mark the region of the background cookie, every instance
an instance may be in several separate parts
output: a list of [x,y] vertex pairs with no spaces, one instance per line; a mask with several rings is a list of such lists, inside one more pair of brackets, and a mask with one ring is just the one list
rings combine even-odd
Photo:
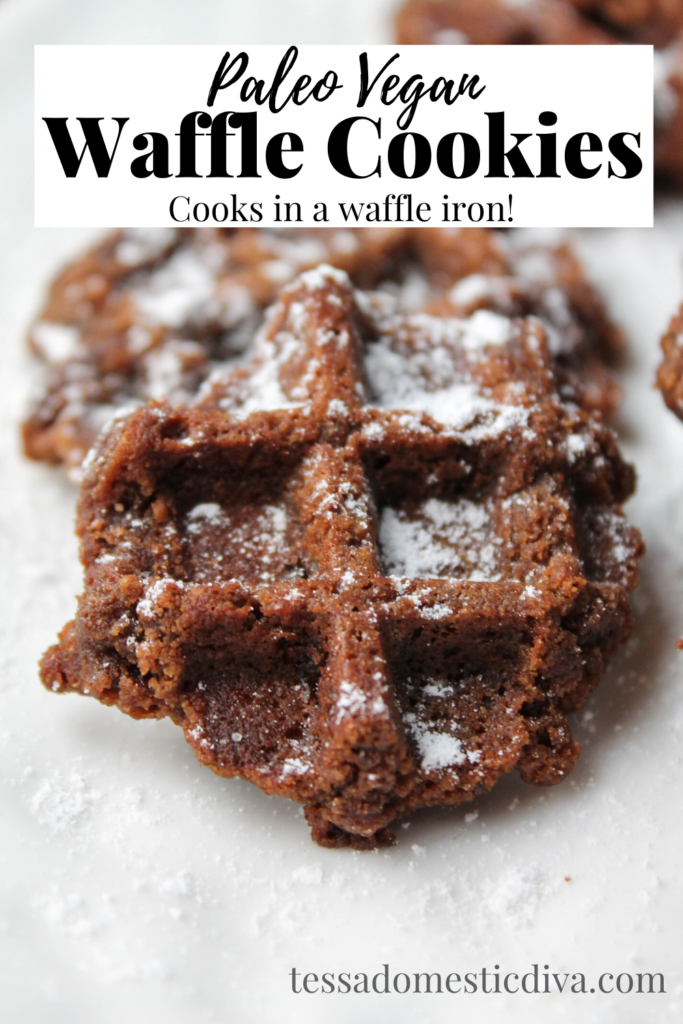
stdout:
[[683,185],[683,57],[680,31],[683,24],[683,5],[680,0],[557,0],[529,0],[523,3],[507,3],[503,0],[408,0],[395,17],[398,43],[435,44],[602,44],[630,42],[652,43],[657,47],[655,58],[655,169],[662,184],[680,189]]

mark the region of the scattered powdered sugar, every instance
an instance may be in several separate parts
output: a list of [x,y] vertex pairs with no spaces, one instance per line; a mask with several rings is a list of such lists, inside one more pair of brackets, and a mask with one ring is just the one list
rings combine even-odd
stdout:
[[248,517],[240,521],[231,507],[223,508],[215,502],[201,502],[185,515],[184,533],[192,538],[192,582],[199,583],[219,579],[248,576],[253,582],[269,583],[281,577],[283,554],[287,549],[288,516],[284,506],[272,504],[251,509]]
[[210,523],[214,525],[221,524],[225,519],[225,514],[221,506],[216,503],[200,503],[192,508],[187,514],[188,523],[187,528],[188,533],[197,533],[201,531],[204,523]]
[[[386,322],[385,327],[393,331],[391,335],[384,334],[366,349],[365,367],[376,407],[427,414],[440,423],[464,433],[472,444],[516,428],[525,429],[529,413],[523,406],[497,402],[482,393],[480,387],[454,365],[456,353],[460,350],[468,361],[480,359],[487,345],[502,345],[510,335],[510,320],[483,309],[467,320],[434,317],[423,314]],[[410,335],[411,347],[404,350],[402,343],[406,335]]]
[[422,730],[416,721],[411,727],[420,752],[423,769],[427,771],[460,765],[465,762],[467,758],[460,741],[449,734],[432,732],[428,730]]
[[98,440],[103,440],[105,436],[119,424],[124,421],[143,404],[141,400],[130,397],[117,405],[107,404],[94,407],[91,411],[89,418],[92,424],[97,427],[99,434]]
[[126,343],[129,353],[134,356],[142,355],[150,346],[153,340],[153,335],[150,330],[138,324],[133,324],[126,333]]
[[331,266],[322,262],[320,265],[300,275],[299,281],[307,288],[311,290],[316,290],[328,287],[330,282],[334,282],[341,286],[350,287],[351,283],[349,277],[343,270]]
[[523,281],[530,283],[552,285],[554,281],[554,268],[550,252],[547,248],[537,247],[530,248],[516,253],[514,265],[515,275]]
[[601,509],[595,511],[595,520],[600,534],[606,534],[610,541],[609,560],[613,567],[624,571],[629,560],[633,559],[633,546],[626,536],[629,526],[624,516],[611,509]]
[[426,696],[441,697],[449,696],[453,694],[453,685],[436,680],[434,680],[427,683],[423,686],[422,691]]
[[428,304],[431,294],[431,287],[428,277],[419,268],[412,268],[400,283],[392,281],[383,281],[378,286],[378,291],[370,293],[356,292],[356,300],[359,306],[370,315],[374,313],[385,317],[400,311],[407,312],[423,310]]
[[202,362],[204,358],[202,347],[197,343],[169,339],[166,343],[152,350],[145,358],[146,384],[147,396],[153,400],[187,401],[191,396],[183,390],[184,375],[193,363]]
[[311,762],[304,761],[302,758],[289,757],[284,760],[281,772],[281,778],[285,778],[289,775],[299,776],[313,771]]
[[35,898],[33,902],[34,908],[42,913],[45,924],[61,936],[73,939],[85,939],[92,941],[93,936],[103,929],[103,923],[91,911],[82,895],[75,892],[63,893],[58,886],[53,886],[50,892]]
[[29,802],[29,808],[41,824],[48,826],[57,832],[67,832],[84,819],[96,796],[82,774],[74,770],[67,775],[57,771],[44,781]]
[[152,618],[157,612],[157,603],[162,596],[170,590],[183,587],[183,583],[170,577],[164,577],[149,583],[145,583],[145,596],[138,601],[136,608],[137,615],[146,618]]
[[413,600],[417,607],[420,607],[423,618],[429,620],[438,620],[446,618],[453,614],[453,609],[448,605],[440,603],[425,606],[417,595],[413,595]]
[[[506,312],[515,310],[520,291],[532,300],[535,311],[534,316],[542,323],[551,353],[557,355],[572,351],[584,341],[585,332],[572,310],[566,292],[557,282],[557,270],[547,247],[531,246],[527,243],[521,248],[513,243],[508,243],[515,276],[509,277],[474,274],[462,279],[449,292],[449,300],[457,305],[467,306],[483,299]],[[527,337],[527,344],[538,349],[538,341],[532,331]],[[464,340],[465,349],[476,354],[476,342]],[[481,314],[487,315],[487,310],[479,310],[471,319]],[[506,340],[501,324],[502,341]]]
[[512,926],[526,925],[532,921],[542,900],[553,891],[545,875],[535,863],[524,867],[513,867],[501,873],[499,877],[485,885],[480,909],[482,916],[498,924],[502,920]]
[[559,287],[553,286],[546,288],[543,292],[543,306],[550,319],[552,325],[560,329],[566,330],[572,325],[573,319],[566,293]]
[[134,267],[158,258],[175,241],[176,231],[172,228],[133,228],[125,231],[122,239],[116,248],[115,257],[119,262],[130,267]]
[[591,439],[584,435],[572,433],[567,435],[565,441],[565,445],[567,452],[568,461],[571,463],[575,462],[579,456],[584,454],[591,448]]
[[497,280],[481,273],[473,274],[461,279],[451,290],[449,294],[450,300],[456,304],[468,304],[481,298],[488,297],[491,293]]
[[81,336],[78,327],[42,320],[34,324],[31,334],[32,341],[44,359],[51,363],[58,363],[74,357],[80,346]]
[[355,253],[358,249],[360,244],[357,236],[351,231],[342,229],[336,231],[332,237],[332,247],[335,252],[348,254]]
[[163,324],[172,327],[179,327],[188,320],[193,313],[199,312],[212,297],[215,289],[215,275],[194,249],[184,248],[173,254],[165,264],[152,272],[143,286],[133,290],[133,297],[137,308],[143,316],[153,323]]
[[385,426],[378,422],[370,422],[363,427],[363,433],[366,438],[370,440],[377,441],[382,440],[385,435]]
[[509,339],[512,327],[511,321],[506,317],[488,310],[477,310],[472,316],[463,322],[464,327],[461,342],[466,352],[471,353],[479,353],[486,345],[502,345]]
[[231,328],[253,316],[256,309],[254,301],[250,292],[246,286],[234,283],[224,284],[220,289],[220,323],[227,328]]
[[380,695],[372,698],[359,687],[348,680],[342,680],[339,686],[338,695],[336,699],[336,714],[337,722],[341,721],[344,717],[357,715],[361,712],[368,712],[372,715],[383,715],[387,710],[386,703]]
[[379,542],[386,569],[391,575],[415,578],[452,576],[471,580],[495,582],[501,578],[497,568],[496,546],[500,541],[490,531],[490,509],[488,503],[476,503],[464,498],[451,502],[431,498],[421,504],[413,517],[403,511],[388,507],[383,509],[380,517]]
[[337,720],[339,720],[347,715],[353,715],[365,707],[367,699],[366,694],[351,682],[343,680],[339,687],[339,693],[336,701],[337,715]]
[[459,766],[467,762],[476,763],[480,760],[480,751],[467,751],[461,740],[451,733],[436,731],[415,712],[409,712],[404,715],[404,719],[417,746],[420,755],[422,770],[429,771]]
[[[524,428],[528,420],[528,414],[522,407],[498,404],[483,396],[476,385],[470,382],[456,382],[438,390],[429,390],[404,375],[404,361],[398,357],[394,360],[384,357],[382,369],[385,383],[390,375],[396,382],[396,387],[376,388],[380,396],[380,407],[403,408],[418,413],[426,413],[439,423],[463,432],[471,442],[497,436],[516,426]],[[377,370],[377,359],[371,356],[368,360],[370,374]],[[379,351],[379,345],[372,348],[373,355]],[[377,384],[376,374],[372,383]]]
[[345,512],[359,523],[363,525],[367,525],[369,520],[369,513],[368,500],[364,494],[356,494],[353,485],[349,480],[341,482],[338,489],[342,504]]
[[316,450],[307,462],[311,475],[316,476],[322,471],[311,494],[317,505],[317,515],[330,519],[339,514],[346,514],[362,527],[367,527],[370,521],[371,509],[371,499],[363,493],[358,493],[350,480],[343,480],[336,486],[326,477],[324,464],[325,456],[321,450]]
[[[266,261],[261,265],[261,271],[268,280],[280,285],[286,284],[305,268],[323,265],[329,251],[325,243],[314,237],[306,236],[284,238],[271,232],[267,237],[267,251],[273,254],[274,258]],[[348,231],[339,231],[333,237],[329,247],[334,252],[349,254],[358,249],[358,243],[354,235]]]
[[423,369],[426,365],[425,356],[436,360],[441,375],[448,368],[452,367],[453,357],[459,347],[479,355],[486,345],[498,346],[504,344],[510,336],[512,324],[508,317],[486,310],[477,310],[470,316],[465,318],[434,316],[423,312],[389,318],[388,325],[393,326],[400,341],[412,337],[413,346]]
[[329,416],[336,416],[345,417],[349,415],[349,411],[347,406],[341,399],[335,398],[330,401],[327,410]]
[[284,507],[276,505],[265,505],[256,515],[254,521],[231,531],[230,540],[236,549],[247,554],[254,554],[262,565],[261,577],[265,582],[272,578],[268,566],[286,547],[287,514]]
[[318,864],[313,864],[309,865],[303,865],[297,868],[292,874],[292,880],[305,885],[310,885],[317,886],[322,884],[324,876],[323,868]]
[[263,239],[268,251],[272,252],[285,267],[287,275],[286,280],[291,280],[302,267],[323,263],[327,254],[327,250],[323,241],[309,234],[283,236],[270,231]]
[[269,280],[278,285],[282,285],[288,282],[291,278],[292,269],[291,265],[284,260],[278,259],[273,259],[263,263],[261,267],[262,274]]
[[247,382],[245,396],[236,409],[231,408],[235,399],[229,398],[220,404],[240,418],[244,418],[255,412],[302,407],[302,402],[292,402],[284,392],[280,380],[281,369],[299,350],[299,341],[291,334],[280,332],[274,341],[262,336],[257,341],[259,356],[259,362]]

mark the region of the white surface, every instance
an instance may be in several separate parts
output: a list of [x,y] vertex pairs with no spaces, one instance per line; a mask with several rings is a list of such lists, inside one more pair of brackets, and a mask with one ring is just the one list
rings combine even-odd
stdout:
[[[637,464],[641,483],[629,514],[643,529],[649,548],[637,597],[638,632],[575,725],[585,749],[571,780],[551,791],[535,790],[510,777],[473,807],[416,815],[393,851],[363,855],[314,848],[298,808],[198,767],[179,730],[167,722],[138,723],[86,699],[50,695],[37,684],[36,660],[72,612],[80,578],[71,528],[74,493],[57,472],[21,461],[16,432],[30,370],[21,336],[57,263],[72,254],[84,235],[75,231],[36,231],[31,228],[30,45],[34,42],[207,41],[233,34],[261,41],[380,39],[381,3],[193,3],[122,0],[117,4],[7,0],[0,9],[0,123],[2,130],[0,245],[0,565],[2,569],[0,632],[0,1002],[3,1021],[25,1024],[284,1022],[397,1020],[403,1022],[580,1021],[618,1024],[682,1020],[680,861],[683,709],[683,657],[673,646],[683,627],[683,430],[652,389],[657,337],[682,294],[683,202],[660,207],[655,230],[585,233],[579,244],[629,334],[632,356],[620,429],[627,453]],[[496,964],[521,973],[534,961],[558,971],[663,971],[668,979],[666,996],[293,996],[289,992],[288,970],[375,972],[387,961],[393,971],[473,971]]]

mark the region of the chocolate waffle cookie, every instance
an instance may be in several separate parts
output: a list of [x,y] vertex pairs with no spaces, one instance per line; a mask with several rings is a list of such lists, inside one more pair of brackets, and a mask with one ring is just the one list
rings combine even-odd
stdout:
[[262,317],[263,309],[273,301],[281,287],[303,270],[324,261],[348,270],[359,284],[367,287],[387,273],[401,234],[379,229],[364,231],[225,229],[147,229],[115,232],[63,271],[53,284],[46,307],[30,332],[31,350],[46,364],[47,373],[23,427],[25,453],[31,458],[64,464],[77,480],[81,463],[105,422],[151,399],[166,399],[177,405],[187,403],[213,369],[231,364],[243,353]]
[[683,189],[683,0],[526,0],[522,3],[505,0],[408,0],[396,15],[397,42],[407,44],[575,44],[650,43],[655,46],[655,170],[662,185]]
[[462,279],[439,300],[430,304],[429,311],[451,316],[467,317],[479,309],[487,309],[509,317],[534,316],[542,320],[554,360],[554,371],[561,397],[609,418],[616,412],[621,400],[621,388],[608,367],[617,363],[623,352],[623,335],[608,319],[602,301],[587,280],[575,255],[567,245],[552,248],[523,243],[515,245],[514,273],[509,275],[488,275],[474,274]]
[[347,271],[356,285],[393,290],[406,308],[428,307],[459,281],[477,274],[479,306],[497,303],[500,289],[481,287],[483,277],[518,278],[516,310],[541,316],[552,331],[562,317],[559,363],[572,363],[576,399],[609,414],[618,400],[618,388],[604,367],[620,349],[620,335],[607,319],[603,306],[568,249],[522,246],[515,234],[465,228],[406,231],[401,229],[315,230],[270,231],[251,229],[217,231],[210,229],[128,231],[115,234],[66,269],[54,283],[47,305],[31,332],[31,347],[47,366],[47,374],[24,425],[24,447],[30,457],[64,465],[77,478],[83,458],[106,422],[154,398],[179,406],[190,403],[209,377],[242,360],[265,309],[281,287],[303,270],[324,260]]
[[672,319],[661,341],[663,358],[657,372],[657,385],[662,393],[667,405],[679,418],[683,420],[683,305]]
[[77,517],[86,580],[77,615],[42,661],[42,679],[50,690],[86,693],[135,717],[170,717],[182,727],[199,760],[222,776],[242,776],[266,791],[303,802],[314,839],[322,845],[367,848],[392,841],[386,825],[419,806],[461,803],[490,788],[502,774],[517,767],[525,781],[549,785],[566,777],[578,754],[565,713],[581,707],[631,626],[628,594],[635,585],[642,542],[618,507],[633,489],[633,473],[621,460],[611,432],[591,414],[559,399],[554,360],[541,322],[479,310],[467,319],[405,313],[390,295],[356,293],[344,273],[325,266],[307,273],[284,290],[259,334],[251,361],[218,379],[190,409],[152,403],[109,429],[87,460]]

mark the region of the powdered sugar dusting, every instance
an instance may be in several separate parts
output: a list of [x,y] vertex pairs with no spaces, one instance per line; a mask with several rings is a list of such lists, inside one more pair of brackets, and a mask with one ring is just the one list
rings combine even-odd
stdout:
[[304,760],[300,757],[289,757],[284,760],[281,772],[281,778],[285,778],[289,775],[300,776],[312,771],[312,764]]
[[425,314],[379,320],[380,338],[366,347],[365,367],[375,405],[381,408],[398,409],[427,414],[438,422],[462,432],[472,444],[517,428],[524,430],[528,421],[528,413],[524,406],[492,400],[472,379],[467,364],[481,360],[489,346],[501,346],[510,337],[511,322],[506,318],[482,309],[467,320],[429,316]]
[[613,581],[625,579],[635,557],[634,552],[633,540],[629,533],[629,526],[624,516],[611,508],[594,509],[593,516],[593,529],[597,537],[597,543],[602,551],[602,564],[600,574]]
[[136,607],[136,611],[137,615],[143,618],[151,618],[157,614],[159,609],[158,604],[160,600],[165,594],[183,587],[183,583],[170,577],[164,577],[151,582],[146,583],[144,597],[139,600]]
[[461,742],[450,734],[434,732],[422,727],[421,723],[415,722],[412,726],[412,731],[415,737],[421,756],[423,769],[427,771],[435,769],[441,769],[463,764],[467,759]]
[[85,817],[93,801],[94,794],[82,774],[74,770],[68,774],[57,772],[45,779],[29,802],[30,809],[40,823],[48,826],[57,832],[68,832]]
[[[335,703],[336,707],[336,719],[338,723],[347,716],[355,716],[361,713],[372,716],[383,715],[387,713],[387,704],[381,695],[372,696],[350,680],[346,679],[340,683]],[[380,682],[382,678],[382,673],[378,673]]]
[[565,443],[568,461],[571,463],[575,462],[579,457],[587,452],[591,445],[591,439],[585,435],[576,433],[571,433],[566,436]]
[[189,533],[197,533],[201,531],[203,523],[210,523],[216,525],[220,524],[224,521],[225,517],[223,510],[217,503],[200,503],[192,508],[187,515],[188,524],[187,529]]
[[420,756],[422,769],[426,772],[461,766],[468,762],[475,764],[480,760],[480,751],[468,751],[461,740],[450,732],[440,731],[434,728],[419,715],[414,712],[409,712],[404,715],[404,720],[417,746]]
[[33,326],[31,334],[32,341],[44,359],[51,363],[58,363],[75,356],[80,346],[80,330],[76,327],[43,320],[38,322]]
[[[300,354],[313,329],[315,347],[321,351],[330,345],[347,346],[350,341],[348,331],[341,330],[337,333],[316,324],[315,299],[311,294],[300,299],[277,303],[268,313],[265,325],[256,337],[254,345],[255,365],[239,396],[231,395],[221,402],[222,407],[241,417],[260,411],[299,408],[311,400],[315,391],[315,381],[320,368],[320,355],[314,352],[309,356],[302,374],[291,383],[286,395],[281,382],[283,370],[290,361]],[[345,273],[324,264],[304,274],[291,286],[290,295],[302,286],[311,291],[328,288],[331,280],[348,287],[349,281]],[[329,411],[337,414],[344,413],[343,403],[339,402]],[[276,331],[274,325],[284,312],[284,321]],[[338,297],[332,293],[330,300]]]
[[480,273],[469,275],[458,282],[451,290],[448,297],[456,304],[468,304],[482,298],[490,295],[495,285],[497,279]]
[[433,680],[424,684],[422,691],[425,696],[436,697],[443,697],[453,695],[453,686],[450,684],[442,682],[437,680]]
[[176,235],[175,228],[133,228],[126,230],[115,251],[115,257],[121,263],[131,267],[138,266],[160,257],[165,250],[174,242]]
[[365,707],[367,700],[367,696],[359,687],[347,680],[344,680],[340,683],[338,695],[336,700],[337,718],[338,721],[348,715],[355,715]]
[[173,404],[185,403],[191,398],[191,394],[185,387],[185,375],[191,372],[194,366],[201,366],[204,362],[204,352],[198,343],[169,339],[165,344],[152,350],[145,356],[144,365],[146,376],[146,389],[147,397],[159,401],[166,399]]
[[416,578],[453,576],[478,581],[496,581],[501,578],[497,568],[497,546],[500,542],[490,528],[491,509],[487,503],[478,503],[462,498],[452,502],[432,498],[422,503],[413,515],[387,506],[383,509],[380,518],[379,541],[386,569],[392,575]]
[[[287,535],[288,519],[285,507],[277,504],[269,504],[254,508],[246,518],[240,518],[235,509],[225,508],[214,502],[202,502],[191,509],[185,516],[184,531],[190,542],[188,549],[193,583],[236,577],[250,578],[254,583],[270,583],[281,577],[288,552]],[[290,568],[287,573],[289,577],[297,571]]]
[[328,287],[330,282],[334,282],[342,286],[350,287],[350,281],[348,275],[342,270],[333,267],[325,263],[321,263],[319,266],[302,274],[299,279],[302,284],[307,288],[311,290],[316,290]]
[[464,321],[464,327],[462,339],[462,343],[466,351],[477,353],[488,345],[502,345],[508,340],[511,334],[512,326],[508,318],[487,310],[477,310],[468,320]]
[[236,408],[232,408],[235,399],[229,398],[220,404],[240,418],[244,418],[256,412],[300,407],[303,403],[290,400],[283,390],[280,380],[281,369],[297,352],[299,344],[294,336],[281,332],[275,341],[262,337],[259,342],[260,360],[249,379],[244,398]]
[[140,313],[152,323],[163,324],[172,327],[178,327],[188,320],[193,312],[198,311],[211,299],[215,285],[215,275],[193,249],[182,249],[171,256],[169,260],[150,275],[143,286],[133,292],[134,301]]
[[540,903],[552,890],[552,886],[537,864],[533,863],[528,865],[515,865],[506,869],[495,881],[491,881],[486,885],[481,906],[481,914],[487,924],[497,923],[503,920],[512,928],[531,923]]

